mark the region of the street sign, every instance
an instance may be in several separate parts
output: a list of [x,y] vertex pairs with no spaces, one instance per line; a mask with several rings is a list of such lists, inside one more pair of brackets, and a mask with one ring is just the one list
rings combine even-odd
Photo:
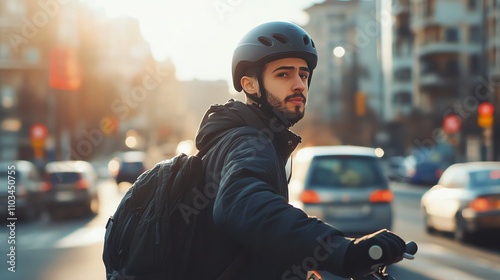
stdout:
[[451,134],[459,132],[461,128],[461,118],[454,114],[449,114],[451,115],[447,115],[443,120],[443,129],[446,133],[450,133]]
[[35,124],[31,127],[30,132],[30,136],[32,139],[33,140],[43,140],[47,137],[48,133],[48,130],[46,126],[42,124]]

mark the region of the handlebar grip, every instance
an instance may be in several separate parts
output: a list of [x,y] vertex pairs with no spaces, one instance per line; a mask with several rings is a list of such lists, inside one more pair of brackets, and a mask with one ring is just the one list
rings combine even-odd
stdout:
[[[410,241],[406,243],[406,247],[405,252],[403,255],[404,258],[409,259],[414,259],[414,254],[417,252],[418,248],[417,244],[413,241]],[[381,258],[383,254],[383,251],[381,247],[377,245],[374,245],[370,247],[368,252],[370,257],[374,260],[377,260]]]
[[413,241],[410,241],[406,243],[406,251],[403,255],[404,258],[409,259],[414,259],[414,256],[418,250],[418,248],[417,244]]

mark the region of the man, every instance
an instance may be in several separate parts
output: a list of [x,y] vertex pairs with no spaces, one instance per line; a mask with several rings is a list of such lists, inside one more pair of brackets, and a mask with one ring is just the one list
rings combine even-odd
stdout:
[[[326,270],[338,275],[347,276],[370,273],[372,265],[380,263],[388,265],[401,260],[405,247],[404,240],[386,230],[360,239],[347,238],[337,229],[317,219],[309,217],[302,211],[288,204],[288,182],[285,167],[289,157],[302,139],[287,129],[301,119],[304,115],[312,75],[317,63],[317,52],[310,36],[301,28],[291,23],[283,22],[271,22],[257,26],[245,35],[234,50],[232,73],[234,86],[237,91],[245,91],[246,103],[231,101],[223,105],[212,106],[205,115],[196,137],[197,149],[210,149],[204,158],[204,172],[207,186],[215,186],[216,194],[207,218],[209,222],[205,225],[207,253],[205,257],[211,260],[205,267],[201,268],[203,279],[216,279],[223,273],[229,279],[305,279],[308,270]],[[372,245],[379,245],[383,251],[382,257],[376,261],[369,258],[368,251]]]

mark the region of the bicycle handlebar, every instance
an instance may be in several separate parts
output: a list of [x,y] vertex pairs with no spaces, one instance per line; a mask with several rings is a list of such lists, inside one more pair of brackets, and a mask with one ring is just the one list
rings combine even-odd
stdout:
[[[386,271],[387,267],[383,265],[377,265],[372,268],[373,272],[367,276],[352,278],[352,280],[389,280],[394,278],[389,275]],[[418,249],[417,245],[414,241],[406,242],[406,247],[405,251],[407,251],[403,254],[403,258],[407,259],[412,260]],[[373,245],[369,250],[369,255],[373,260],[377,260],[382,257],[383,251],[381,247],[377,245]],[[320,275],[315,272],[307,276],[308,280],[322,279]]]
[[[373,268],[373,273],[363,277],[351,278],[354,280],[371,280],[369,279],[378,280],[384,280],[395,279],[386,273],[386,266],[377,266]],[[414,241],[406,242],[406,252],[403,254],[403,258],[411,260],[414,259],[414,256],[418,250],[418,246]],[[381,247],[377,245],[373,245],[369,250],[369,255],[373,260],[377,260],[381,258],[383,253]]]
[[[406,243],[406,252],[402,256],[406,259],[414,259],[414,254],[417,252],[418,248],[417,244],[413,241],[409,241],[411,242]],[[381,247],[377,245],[373,245],[369,250],[369,255],[373,260],[377,260],[381,258],[383,253]]]

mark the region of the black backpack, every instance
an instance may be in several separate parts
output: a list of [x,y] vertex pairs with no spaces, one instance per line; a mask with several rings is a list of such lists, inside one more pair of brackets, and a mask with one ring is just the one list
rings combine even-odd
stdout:
[[[205,261],[199,259],[204,255],[199,253],[203,248],[203,221],[208,203],[207,195],[203,194],[202,164],[201,155],[193,156],[180,154],[171,159],[159,162],[152,168],[141,175],[123,197],[114,215],[110,217],[106,226],[103,254],[107,280],[186,279],[195,279],[197,271],[196,264]],[[241,261],[234,261],[218,279],[224,278],[231,274]]]
[[[198,268],[211,263],[204,258],[206,254],[204,244],[204,224],[212,215],[206,210],[216,195],[205,189],[202,168],[202,158],[215,143],[213,142],[195,156],[180,154],[169,160],[162,161],[141,175],[127,192],[120,203],[114,215],[108,220],[104,241],[103,260],[106,268],[107,280],[144,280],[173,279],[178,280],[201,279]],[[216,280],[234,279],[236,272],[245,262],[246,256],[242,251]],[[235,110],[228,110],[236,118],[240,118],[250,126],[260,129],[266,128],[265,122],[252,118],[243,119]],[[254,114],[248,105],[230,100],[225,106],[234,107],[245,115]],[[240,133],[238,129],[227,131],[219,143]],[[208,118],[211,113],[220,109],[215,106],[205,113],[204,118]]]

